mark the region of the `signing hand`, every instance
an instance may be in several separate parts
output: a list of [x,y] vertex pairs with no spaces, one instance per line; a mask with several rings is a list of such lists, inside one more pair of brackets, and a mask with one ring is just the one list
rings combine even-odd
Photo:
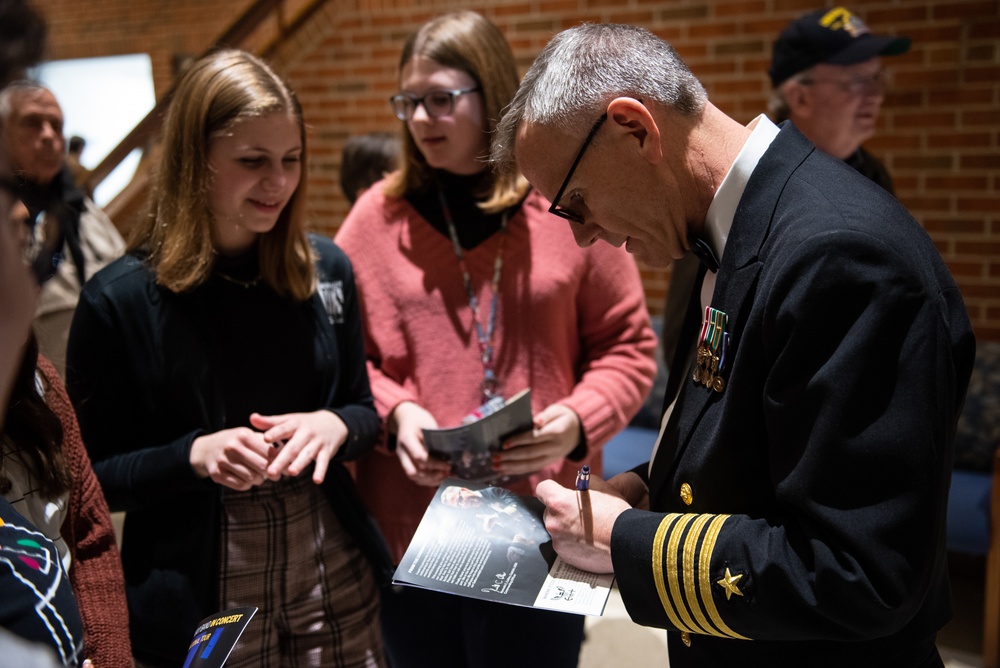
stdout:
[[201,478],[210,478],[217,483],[238,491],[245,491],[263,482],[271,454],[271,446],[265,442],[262,434],[246,427],[238,427],[195,438],[188,458],[197,476]]
[[581,425],[579,417],[573,410],[563,405],[557,403],[549,406],[534,416],[534,430],[511,437],[504,443],[502,452],[493,457],[493,468],[504,475],[517,475],[537,472],[549,464],[562,460],[577,447],[581,434]]
[[554,550],[568,563],[584,570],[596,573],[613,573],[610,544],[612,531],[615,521],[620,514],[631,507],[612,485],[595,476],[591,476],[589,492],[581,492],[566,488],[551,480],[541,481],[536,488],[536,495],[546,507],[544,513],[545,526],[552,538]]
[[389,422],[389,431],[395,431],[397,438],[396,454],[407,476],[416,484],[434,487],[438,487],[450,472],[450,464],[431,458],[424,444],[422,429],[434,429],[438,427],[436,420],[427,410],[415,403],[407,401],[399,404],[392,412]]
[[263,431],[263,440],[270,445],[279,447],[266,471],[270,480],[278,480],[284,475],[295,477],[302,473],[311,463],[316,462],[312,478],[314,483],[319,484],[323,482],[331,460],[346,440],[348,435],[348,428],[339,416],[329,410],[319,410],[315,412],[265,416],[253,412],[250,417],[251,425]]

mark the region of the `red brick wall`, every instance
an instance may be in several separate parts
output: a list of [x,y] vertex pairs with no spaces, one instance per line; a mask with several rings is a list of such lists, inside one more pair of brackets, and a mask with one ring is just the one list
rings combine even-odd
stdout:
[[[635,23],[647,27],[670,41],[706,86],[713,103],[743,123],[765,110],[769,86],[766,75],[772,38],[791,19],[808,10],[836,4],[814,0],[715,0],[656,2],[644,0],[507,0],[493,1],[331,0],[272,58],[299,90],[311,127],[310,210],[314,228],[331,234],[348,211],[338,187],[339,156],[344,139],[351,134],[400,127],[388,110],[387,97],[396,90],[397,60],[402,38],[434,14],[461,8],[477,9],[495,21],[508,36],[523,71],[553,33],[582,21]],[[852,7],[875,31],[910,35],[915,44],[907,55],[886,59],[894,81],[883,108],[878,135],[868,145],[892,171],[899,197],[931,235],[959,283],[979,338],[1000,340],[1000,2],[965,0],[856,0]],[[169,58],[173,52],[199,53],[250,2],[246,0],[172,0],[100,0],[86,4],[64,0],[37,0],[52,23],[51,53],[54,59],[148,51],[153,55],[158,92],[169,84]],[[661,311],[670,271],[643,270],[651,311]]]
[[45,15],[49,25],[48,51],[52,59],[85,58],[148,52],[152,60],[155,89],[158,97],[163,95],[173,82],[173,69],[171,60],[174,55],[196,55],[203,52],[253,0],[95,0],[88,2],[73,0],[32,0]]

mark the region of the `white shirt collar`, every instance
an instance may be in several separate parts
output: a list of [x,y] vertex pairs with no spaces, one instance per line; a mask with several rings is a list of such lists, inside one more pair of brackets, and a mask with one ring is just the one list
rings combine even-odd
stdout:
[[750,176],[761,158],[779,132],[779,128],[762,113],[748,124],[746,128],[752,128],[752,133],[743,146],[715,194],[706,216],[705,241],[710,244],[721,264],[722,257],[738,204],[741,199]]

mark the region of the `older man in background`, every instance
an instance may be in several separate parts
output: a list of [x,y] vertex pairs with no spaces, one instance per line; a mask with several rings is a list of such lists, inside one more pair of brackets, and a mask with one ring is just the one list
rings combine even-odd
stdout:
[[859,17],[842,7],[812,12],[790,23],[779,35],[773,46],[772,62],[768,72],[774,89],[769,105],[769,113],[776,124],[790,119],[801,132],[821,150],[845,161],[856,170],[892,193],[893,185],[888,172],[878,159],[861,146],[874,135],[885,91],[885,78],[881,57],[902,54],[909,49],[911,41],[908,37],[875,36]]
[[0,125],[3,129],[3,144],[18,187],[18,194],[33,217],[42,211],[55,212],[61,223],[64,242],[62,253],[64,259],[55,276],[43,286],[36,313],[35,329],[41,352],[54,363],[61,375],[65,374],[65,353],[70,323],[84,282],[98,270],[123,253],[125,242],[107,215],[79,190],[66,163],[65,139],[63,135],[63,112],[53,93],[39,84],[27,81],[15,81],[0,92]]

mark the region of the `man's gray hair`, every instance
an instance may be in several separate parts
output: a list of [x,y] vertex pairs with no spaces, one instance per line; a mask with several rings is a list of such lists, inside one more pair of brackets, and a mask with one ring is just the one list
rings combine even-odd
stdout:
[[606,108],[609,102],[618,97],[630,97],[667,106],[686,116],[696,115],[704,109],[707,99],[704,88],[668,43],[647,30],[636,26],[615,24],[585,24],[560,32],[545,47],[528,70],[517,92],[505,111],[494,135],[491,160],[499,171],[515,170],[515,140],[518,129],[523,122],[549,126],[557,125],[564,131],[583,136]]
[[27,92],[38,92],[42,91],[51,92],[47,87],[38,82],[29,80],[16,80],[0,90],[0,124],[5,124],[9,119],[13,109],[13,102],[14,98]]
[[814,68],[809,68],[798,73],[783,82],[773,89],[768,101],[768,110],[770,118],[775,124],[779,124],[790,117],[790,107],[787,100],[787,95],[786,88],[791,84],[797,84],[803,81],[811,78]]
[[779,124],[789,118],[790,110],[787,100],[786,94],[783,86],[778,86],[772,90],[768,102],[768,112],[771,119],[775,124]]

